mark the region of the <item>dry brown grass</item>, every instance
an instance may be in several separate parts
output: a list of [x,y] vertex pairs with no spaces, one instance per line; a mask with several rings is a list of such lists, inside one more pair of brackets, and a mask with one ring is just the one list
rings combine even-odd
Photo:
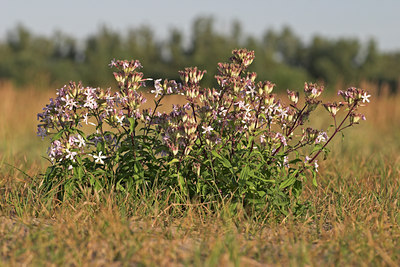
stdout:
[[[0,139],[0,210],[0,265],[19,266],[25,265],[42,266],[179,266],[184,265],[207,266],[260,266],[315,265],[398,266],[400,262],[400,139],[400,96],[371,97],[372,103],[366,109],[367,122],[347,131],[344,141],[338,140],[331,146],[332,152],[328,160],[322,162],[318,179],[319,187],[315,189],[308,180],[303,198],[311,203],[307,216],[296,220],[290,216],[279,222],[262,218],[249,218],[242,214],[231,214],[222,210],[217,213],[212,213],[198,206],[190,206],[183,212],[177,207],[168,208],[162,203],[144,200],[140,201],[108,193],[90,194],[80,200],[72,200],[57,206],[47,200],[34,186],[40,179],[36,174],[43,170],[45,163],[38,157],[45,153],[46,142],[42,143],[36,136],[36,115],[47,102],[49,97],[54,97],[54,91],[16,90],[4,83],[0,88]],[[324,117],[316,119],[316,125],[327,123]],[[5,164],[6,162],[26,172],[28,176]]]

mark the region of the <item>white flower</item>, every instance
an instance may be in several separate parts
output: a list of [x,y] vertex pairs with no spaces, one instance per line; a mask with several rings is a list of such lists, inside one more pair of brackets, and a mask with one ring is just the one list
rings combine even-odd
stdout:
[[68,143],[70,146],[74,146],[74,145],[76,138],[73,136],[69,136]]
[[112,62],[109,64],[109,67],[116,67],[117,65],[116,60],[114,59],[110,61]]
[[78,147],[81,147],[86,145],[84,138],[80,135],[78,135],[77,138],[74,139],[75,142],[78,143]]
[[312,96],[313,95],[317,95],[318,93],[318,92],[317,88],[313,87],[311,91]]
[[225,107],[221,107],[220,110],[222,116],[226,116],[226,114],[228,111],[229,110],[225,109]]
[[55,158],[58,156],[63,154],[62,149],[62,145],[60,141],[59,140],[55,140],[51,145],[49,149],[48,150],[48,154],[52,162],[54,162]]
[[88,122],[89,116],[88,118],[88,113],[84,114],[83,117],[84,119],[83,120],[87,126],[89,124],[95,126],[95,124],[91,122]]
[[318,172],[318,168],[319,166],[317,162],[317,160],[315,160],[314,165],[315,171]]
[[320,132],[315,141],[316,144],[323,142],[326,142],[328,138],[327,134],[325,133],[327,132]]
[[68,150],[70,149],[66,149],[67,156],[65,157],[68,159],[73,160],[71,161],[75,162],[75,158],[74,158],[77,154],[77,152],[73,151]]
[[88,124],[88,114],[87,112],[84,116],[83,114],[83,118],[84,118],[83,120],[87,126]]
[[275,110],[280,113],[279,117],[280,116],[282,120],[286,119],[288,115],[287,112],[288,114],[288,108],[284,109],[283,109],[279,107],[280,108]]
[[122,65],[123,69],[127,69],[129,67],[129,63],[126,61],[124,61]]
[[74,99],[69,97],[69,95],[66,95],[65,98],[63,97],[60,99],[65,102],[65,106],[70,108],[68,109],[71,110],[73,109],[73,107],[77,107],[76,103],[77,104],[76,100],[75,102]]
[[95,88],[94,88],[89,87],[85,88],[85,90],[83,94],[87,96],[91,96],[96,94],[96,90],[98,89]]
[[246,106],[244,106],[244,108],[246,112],[246,114],[250,114],[248,113],[251,112],[252,109],[251,108],[250,104],[246,104]]
[[96,101],[92,95],[88,95],[86,101],[84,105],[84,107],[88,107],[90,109],[95,109],[99,106],[98,105]]
[[367,95],[366,91],[362,96],[361,95],[362,101],[363,103],[368,102],[369,103],[370,102],[369,97],[371,97],[371,95]]
[[119,117],[116,115],[115,117],[118,123],[122,126],[123,124],[123,119],[126,117],[123,115],[120,117]]
[[95,159],[95,163],[104,164],[103,158],[104,159],[108,158],[106,156],[102,156],[102,151],[100,151],[98,155],[93,155],[91,156]]
[[151,90],[151,93],[155,93],[156,94],[155,97],[156,99],[160,94],[161,96],[163,92],[163,88],[160,85],[160,83],[161,79],[156,79],[158,80],[155,80],[154,86],[155,90]]
[[202,132],[203,134],[207,133],[211,133],[212,130],[214,130],[211,126],[207,126],[207,127],[202,126],[202,127],[204,131]]
[[246,87],[250,90],[245,93],[247,94],[251,94],[251,98],[252,96],[253,98],[256,93],[255,88],[254,86],[248,86]]
[[288,156],[284,156],[284,162],[283,163],[285,167],[289,167],[289,161]]
[[238,105],[239,110],[240,109],[245,108],[245,102],[243,101],[239,101],[237,102],[233,105]]

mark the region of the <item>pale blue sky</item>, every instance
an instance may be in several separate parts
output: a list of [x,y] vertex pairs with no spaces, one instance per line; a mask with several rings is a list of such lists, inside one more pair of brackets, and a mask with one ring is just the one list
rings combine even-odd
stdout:
[[363,41],[373,38],[378,42],[378,47],[382,50],[400,50],[400,0],[283,0],[279,1],[245,0],[163,0],[147,0],[139,1],[117,0],[110,1],[78,0],[59,1],[55,0],[0,0],[0,39],[4,40],[8,31],[20,23],[36,34],[43,34],[49,36],[58,30],[81,39],[92,33],[96,33],[100,26],[104,24],[108,25],[111,29],[120,31],[145,25],[149,25],[160,39],[166,38],[171,28],[181,29],[188,37],[193,20],[199,16],[214,16],[216,29],[220,31],[229,31],[232,20],[237,20],[241,23],[244,33],[256,37],[261,37],[268,28],[279,30],[285,25],[289,25],[306,43],[316,33],[330,38],[347,37],[356,37]]

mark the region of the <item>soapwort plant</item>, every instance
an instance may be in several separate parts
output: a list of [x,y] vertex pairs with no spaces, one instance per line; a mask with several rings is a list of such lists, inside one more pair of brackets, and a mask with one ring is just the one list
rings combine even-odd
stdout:
[[[109,66],[115,69],[114,76],[118,84],[118,91],[88,87],[72,82],[57,91],[56,95],[39,115],[38,136],[50,136],[52,140],[47,154],[52,165],[46,171],[44,184],[49,190],[57,187],[58,197],[66,198],[85,185],[98,190],[108,188],[125,191],[136,197],[143,197],[150,192],[158,192],[173,197],[170,201],[230,201],[258,211],[275,212],[286,214],[290,211],[299,213],[304,208],[299,199],[305,178],[310,177],[315,185],[319,153],[327,153],[327,146],[337,134],[366,118],[357,110],[370,101],[368,93],[361,89],[351,88],[338,93],[344,101],[322,104],[333,118],[333,127],[330,133],[307,126],[310,116],[322,102],[320,98],[324,88],[314,83],[305,83],[302,99],[299,92],[287,90],[288,101],[281,100],[273,92],[275,85],[268,81],[256,81],[257,74],[248,70],[255,57],[254,51],[241,49],[233,51],[229,63],[218,63],[217,88],[204,88],[199,84],[206,72],[195,67],[187,68],[179,72],[181,81],[144,78],[139,61],[113,60]],[[171,112],[160,112],[159,108],[166,96],[172,94],[184,95],[187,103],[173,105]],[[141,88],[148,84],[152,85],[154,107],[150,109],[141,108],[146,101]]]

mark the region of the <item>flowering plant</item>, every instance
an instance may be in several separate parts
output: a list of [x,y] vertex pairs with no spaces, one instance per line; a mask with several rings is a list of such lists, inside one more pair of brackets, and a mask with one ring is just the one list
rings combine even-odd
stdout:
[[[275,211],[286,214],[290,208],[293,212],[301,208],[299,200],[304,180],[310,172],[316,186],[317,158],[321,152],[327,152],[326,146],[336,134],[366,118],[356,111],[371,97],[362,89],[350,88],[339,93],[345,101],[323,104],[334,120],[334,129],[329,138],[326,131],[305,127],[310,115],[322,101],[318,99],[325,88],[312,83],[304,83],[304,101],[300,101],[298,92],[287,90],[289,100],[287,104],[272,93],[275,85],[268,81],[256,82],[256,73],[247,70],[255,57],[254,52],[241,49],[234,51],[229,63],[218,63],[217,88],[202,88],[200,84],[205,72],[193,67],[179,72],[182,82],[158,79],[154,81],[154,109],[143,109],[142,105],[146,100],[139,89],[154,79],[144,78],[139,69],[143,66],[137,61],[112,60],[110,66],[116,69],[114,75],[120,89],[116,92],[83,86],[72,82],[57,91],[57,97],[50,102],[39,115],[38,135],[44,137],[48,135],[52,136],[48,155],[52,165],[47,169],[45,185],[49,187],[60,186],[62,196],[72,194],[81,184],[99,189],[112,185],[120,190],[142,195],[150,191],[158,190],[172,193],[178,201],[195,198],[203,201],[227,199],[267,211]],[[168,94],[179,94],[185,96],[187,103],[173,105],[171,112],[159,112],[162,101]],[[338,121],[338,111],[347,107],[343,118]]]

